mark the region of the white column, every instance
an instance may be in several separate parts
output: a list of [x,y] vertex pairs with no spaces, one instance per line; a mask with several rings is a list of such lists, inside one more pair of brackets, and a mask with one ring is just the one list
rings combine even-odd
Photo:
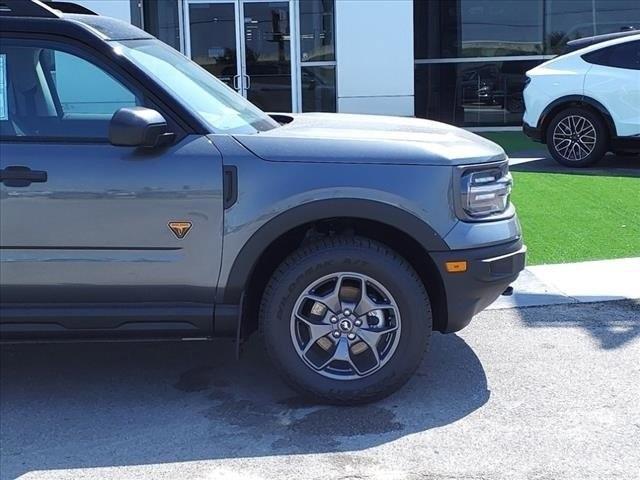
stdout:
[[413,32],[413,0],[336,0],[336,46],[337,70],[338,112],[414,116],[414,55]]
[[75,0],[74,3],[78,3],[95,12],[101,15],[112,17],[129,22],[131,22],[131,0]]

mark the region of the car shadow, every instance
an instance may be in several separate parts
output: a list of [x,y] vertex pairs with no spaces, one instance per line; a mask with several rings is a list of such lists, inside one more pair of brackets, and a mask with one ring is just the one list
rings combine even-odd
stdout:
[[350,451],[365,449],[414,433],[453,423],[481,407],[488,401],[490,393],[482,364],[469,346],[458,335],[442,335],[435,333],[429,352],[408,384],[389,398],[370,405],[349,407],[315,405],[300,397],[283,385],[267,358],[260,343],[254,339],[247,344],[241,360],[233,360],[234,347],[229,341],[138,344],[132,343],[96,344],[4,345],[0,351],[0,470],[2,478],[13,478],[32,471],[149,464],[214,459]]
[[[602,160],[592,167],[584,168],[572,168],[566,167],[558,163],[545,151],[536,151],[516,154],[510,157],[515,161],[515,164],[510,166],[510,170],[514,172],[523,172],[542,173],[616,177],[640,177],[640,155],[632,156],[619,156],[611,154],[606,155]],[[522,163],[518,163],[518,157],[524,157],[522,156],[536,159]]]
[[[604,297],[594,297],[592,301],[587,296],[580,296],[580,303],[567,303],[560,305],[548,306],[534,305],[519,309],[520,320],[527,326],[533,328],[560,327],[581,328],[587,331],[602,350],[612,350],[620,348],[630,343],[640,336],[640,299],[628,300],[602,301]],[[573,307],[590,303],[589,315],[584,315],[582,310]],[[542,308],[551,313],[550,315],[540,315],[538,311]]]

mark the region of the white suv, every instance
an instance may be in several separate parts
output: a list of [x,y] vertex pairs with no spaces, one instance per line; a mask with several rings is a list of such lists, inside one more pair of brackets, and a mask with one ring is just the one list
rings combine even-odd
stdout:
[[524,91],[525,106],[524,131],[529,137],[546,144],[555,160],[566,166],[579,167],[589,166],[600,160],[608,151],[625,154],[640,152],[640,32],[598,43],[561,56],[542,64],[527,72],[527,84]]

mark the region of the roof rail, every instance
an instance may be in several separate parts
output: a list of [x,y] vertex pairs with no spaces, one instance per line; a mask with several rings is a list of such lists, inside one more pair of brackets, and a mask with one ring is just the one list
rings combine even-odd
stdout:
[[97,13],[81,5],[74,3],[65,1],[49,0],[45,0],[46,5],[63,13],[72,14],[99,15]]
[[39,0],[0,0],[0,17],[27,17],[50,18],[59,18],[60,16],[56,11]]
[[640,30],[637,30],[632,27],[625,27],[620,30],[622,31],[581,38],[567,42],[564,53],[569,53],[588,46],[597,44],[606,41],[640,34]]

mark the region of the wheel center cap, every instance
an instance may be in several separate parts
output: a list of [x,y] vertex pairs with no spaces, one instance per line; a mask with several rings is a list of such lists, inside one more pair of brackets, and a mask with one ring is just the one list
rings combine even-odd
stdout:
[[340,331],[345,332],[349,332],[351,331],[353,326],[351,321],[347,319],[344,319],[340,321],[339,326]]

